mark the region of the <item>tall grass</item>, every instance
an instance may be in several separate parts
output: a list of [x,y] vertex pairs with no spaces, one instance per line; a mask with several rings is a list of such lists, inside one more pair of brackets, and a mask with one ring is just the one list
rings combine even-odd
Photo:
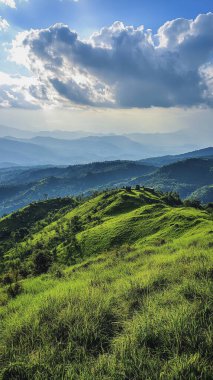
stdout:
[[126,246],[108,252],[67,269],[63,278],[57,280],[50,274],[40,277],[23,281],[23,293],[13,300],[9,300],[1,309],[1,379],[52,379],[95,380],[187,379],[212,379],[211,359],[212,337],[212,250],[210,243],[212,236],[208,235],[203,249],[199,236],[195,245],[195,237],[158,246],[152,245],[133,248]]

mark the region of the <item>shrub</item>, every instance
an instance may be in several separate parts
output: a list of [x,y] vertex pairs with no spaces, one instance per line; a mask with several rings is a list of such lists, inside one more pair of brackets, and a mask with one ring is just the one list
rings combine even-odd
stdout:
[[21,294],[22,290],[23,290],[22,285],[18,282],[14,282],[16,283],[11,284],[7,290],[8,297],[9,295],[12,298],[14,298],[20,294]]
[[58,278],[59,279],[64,277],[64,273],[62,269],[59,265],[58,263],[54,263],[51,267],[50,269],[50,273],[54,278]]
[[44,251],[39,251],[34,254],[33,259],[34,273],[38,275],[40,274],[47,273],[52,263],[52,258],[48,252]]
[[184,201],[184,206],[186,207],[190,207],[197,208],[197,209],[201,208],[201,204],[199,200],[194,200],[188,199]]

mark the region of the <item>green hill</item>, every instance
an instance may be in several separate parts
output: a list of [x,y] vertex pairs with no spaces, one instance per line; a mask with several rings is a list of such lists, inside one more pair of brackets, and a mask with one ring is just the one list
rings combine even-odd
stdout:
[[203,201],[201,202],[208,204],[206,203],[211,203],[213,200],[213,185],[208,185],[210,186],[204,186],[198,189],[191,194],[190,198],[193,199],[198,199]]
[[[213,232],[212,213],[204,209],[185,207],[176,195],[166,194],[146,188],[126,189],[103,192],[86,200],[62,199],[38,203],[0,220],[0,231],[7,231],[1,244],[0,332],[1,372],[1,379],[79,379],[84,380],[169,379],[210,379],[212,374],[211,361],[212,329],[211,315]],[[17,234],[23,220],[28,221],[27,232],[20,234],[17,243],[13,241],[12,230]]]
[[[164,166],[160,168],[154,172],[135,179],[129,182],[130,186],[138,183],[144,185],[153,187],[162,191],[173,191],[178,192],[182,199],[187,198],[191,196],[191,194],[203,187],[206,186],[212,185],[213,181],[213,158],[192,158],[186,160],[180,161]],[[201,192],[199,192],[200,196],[199,199],[202,203],[206,203],[205,198]],[[212,201],[213,199],[207,200]]]

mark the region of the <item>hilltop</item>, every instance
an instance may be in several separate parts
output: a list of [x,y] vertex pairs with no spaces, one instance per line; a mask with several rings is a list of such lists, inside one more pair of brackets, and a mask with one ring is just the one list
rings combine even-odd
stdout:
[[212,211],[184,206],[176,194],[166,194],[147,188],[132,189],[128,188],[101,192],[87,199],[58,199],[36,203],[0,220],[0,230],[4,232],[1,241],[1,286],[0,290],[1,336],[1,379],[43,379],[118,380],[147,378],[154,379],[195,378],[209,379],[212,372],[210,354],[212,326],[210,296],[211,292],[213,232]]
[[[88,200],[83,200],[79,203],[73,199],[49,201],[31,205],[18,212],[0,220],[0,225],[2,242],[0,247],[3,252],[3,259],[1,264],[7,268],[11,261],[22,258],[21,268],[24,266],[24,271],[30,273],[31,257],[34,253],[42,250],[50,252],[55,260],[65,264],[77,262],[83,258],[114,248],[123,244],[146,244],[150,241],[170,239],[178,238],[190,231],[192,232],[194,225],[201,227],[204,220],[206,225],[210,222],[210,215],[204,211],[181,207],[182,203],[177,195],[167,195],[148,188],[132,189],[127,188],[122,190],[111,190],[100,194]],[[59,209],[63,207],[64,211],[61,216]],[[70,207],[72,211],[66,212],[66,207]],[[5,247],[12,248],[5,252]],[[25,232],[21,231],[25,224]],[[51,211],[52,217],[48,216]],[[40,215],[40,219],[35,215]],[[16,241],[15,248],[13,246]]]

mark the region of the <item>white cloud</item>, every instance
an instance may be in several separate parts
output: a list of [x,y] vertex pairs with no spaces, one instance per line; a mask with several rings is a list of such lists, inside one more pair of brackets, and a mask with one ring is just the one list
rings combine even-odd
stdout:
[[13,43],[13,47],[11,51],[11,59],[17,63],[25,65],[38,80],[40,90],[36,92],[36,85],[30,94],[44,101],[64,105],[74,104],[87,106],[127,108],[136,107],[140,108],[157,107],[190,107],[204,105],[213,106],[212,80],[213,50],[213,12],[208,14],[200,15],[194,20],[178,19],[165,23],[159,30],[155,36],[150,29],[146,30],[142,27],[125,26],[122,22],[115,22],[112,26],[103,28],[99,32],[95,33],[86,41],[81,40],[76,33],[63,24],[58,24],[46,29],[28,31],[19,34]]
[[12,8],[16,8],[16,5],[15,0],[0,0],[0,4],[3,4]]
[[38,81],[34,78],[29,77],[25,76],[15,75],[10,75],[4,72],[0,72],[0,108],[11,108],[9,107],[17,108],[40,108],[39,103],[34,95],[30,94],[34,86],[39,90],[39,85]]
[[0,31],[4,31],[8,29],[9,25],[9,24],[6,19],[4,19],[0,17]]

